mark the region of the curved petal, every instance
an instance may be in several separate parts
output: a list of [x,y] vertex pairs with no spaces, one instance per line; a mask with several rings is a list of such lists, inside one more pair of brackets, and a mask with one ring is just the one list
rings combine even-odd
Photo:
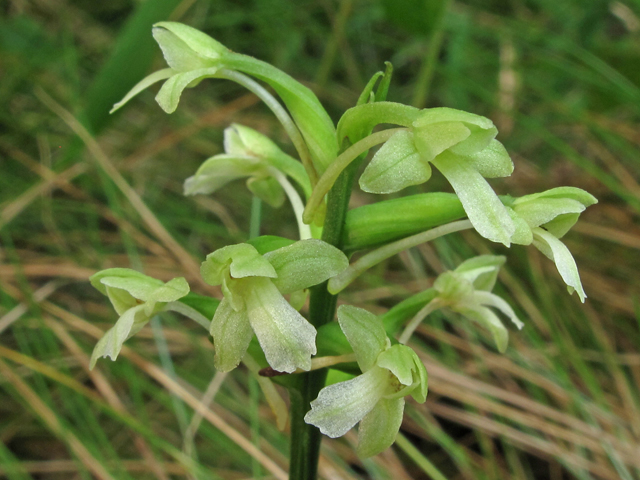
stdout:
[[503,145],[498,141],[493,139],[486,148],[475,153],[468,155],[474,167],[483,177],[488,178],[505,177],[509,176],[513,173],[514,167],[513,163],[508,153]]
[[498,296],[492,293],[484,291],[476,291],[473,295],[474,299],[484,306],[490,306],[497,309],[510,318],[510,319],[518,329],[522,329],[525,325],[519,319],[509,304]]
[[175,301],[187,295],[190,289],[188,284],[184,277],[177,277],[156,289],[150,294],[145,303],[145,313],[150,316],[153,314],[156,302],[166,303]]
[[322,433],[332,438],[342,436],[372,410],[381,398],[382,394],[388,383],[389,376],[386,370],[375,367],[370,370],[350,380],[325,387],[320,392],[317,399],[311,402],[311,410],[303,417],[306,423],[314,425],[319,428]]
[[208,35],[194,28],[184,24],[176,22],[159,22],[153,25],[154,38],[157,30],[166,29],[174,35],[186,45],[191,50],[203,57],[211,59],[216,59],[229,52],[229,49]]
[[423,161],[430,161],[435,157],[444,151],[468,139],[471,134],[470,129],[465,126],[462,122],[443,122],[428,125],[420,128],[414,128],[413,132],[415,137],[415,145],[417,149],[422,157]]
[[576,263],[567,247],[559,240],[550,233],[539,227],[533,229],[534,240],[533,243],[539,250],[555,263],[559,273],[568,287],[568,291],[571,293],[575,290],[580,298],[581,302],[585,301],[586,295],[582,286]]
[[214,192],[233,180],[251,175],[261,168],[259,159],[251,157],[221,154],[207,159],[198,169],[194,175],[186,179],[184,185],[184,195],[205,194],[209,194]]
[[403,397],[398,399],[381,399],[376,405],[362,420],[359,425],[358,434],[359,441],[356,452],[360,458],[367,458],[382,452],[394,443],[402,423],[405,402]]
[[475,289],[480,290],[491,291],[495,285],[500,267],[505,263],[507,257],[492,255],[481,255],[466,260],[459,265],[454,271],[462,276],[472,283]]
[[395,192],[412,185],[417,185],[425,182],[431,177],[431,168],[426,160],[422,158],[413,141],[413,135],[408,131],[400,131],[389,138],[377,152],[365,169],[359,180],[360,187],[367,192],[382,194]]
[[164,284],[163,282],[132,269],[124,268],[110,268],[98,272],[89,278],[93,287],[97,289],[106,296],[107,292],[106,287],[108,286],[125,290],[140,300],[146,300],[146,297],[156,288]]
[[[201,56],[187,45],[186,43],[173,33],[164,28],[158,27],[152,28],[152,34],[162,51],[165,60],[170,67],[178,72],[185,72],[198,69],[210,67],[213,60]],[[197,32],[203,35],[201,32]]]
[[492,335],[498,349],[501,353],[505,353],[508,343],[508,331],[497,316],[492,311],[485,307],[479,306],[475,307],[471,307],[451,308],[468,318],[475,321],[484,327],[487,328]]
[[144,314],[144,305],[138,305],[128,310],[121,316],[113,327],[109,329],[97,343],[93,350],[90,362],[90,369],[93,369],[99,357],[109,357],[115,362],[125,341],[140,330],[149,320],[148,316]]
[[[579,214],[587,208],[578,201],[566,198],[562,199],[558,198],[539,198],[534,201],[519,203],[514,203],[513,207],[516,213],[527,222],[530,227],[536,227],[547,224],[560,215],[571,214]],[[575,220],[577,220],[577,216],[574,216]],[[574,221],[567,230],[573,225]]]
[[214,362],[216,369],[222,372],[227,372],[232,370],[237,367],[245,354],[253,334],[246,310],[235,311],[227,299],[223,299],[216,310],[210,326],[210,333],[214,338],[215,353]]
[[363,309],[357,307],[346,305],[341,305],[338,309],[337,313],[339,324],[354,352],[359,366],[363,372],[370,369],[374,366],[379,355],[389,347],[390,343],[381,320],[375,315]]
[[205,78],[213,77],[218,70],[218,67],[211,67],[209,68],[203,68],[182,73],[178,73],[170,77],[163,85],[155,98],[160,107],[167,113],[173,113],[176,109],[182,93],[184,89]]
[[264,254],[264,258],[272,265],[277,275],[273,280],[273,284],[284,294],[302,290],[318,284],[340,273],[348,267],[349,263],[347,257],[337,248],[325,242],[315,239],[306,239]]
[[247,182],[247,188],[257,197],[269,205],[274,208],[278,208],[282,206],[285,200],[285,193],[279,182],[274,177],[252,177]]
[[268,261],[251,245],[243,243],[244,244],[231,245],[221,248],[209,254],[201,265],[201,275],[206,282],[214,286],[222,284],[225,279],[225,275],[230,274],[233,279],[260,276],[273,278],[277,277],[277,273]]
[[249,321],[256,335],[269,364],[275,371],[291,373],[297,369],[307,370],[311,369],[311,355],[316,353],[315,339],[316,335],[316,329],[288,303],[269,279],[265,278],[256,278],[247,281],[247,292],[244,298],[246,304]]
[[115,103],[109,113],[113,113],[138,94],[153,84],[170,77],[176,73],[176,71],[170,68],[166,68],[155,72],[147,76],[134,86],[119,102]]
[[510,238],[515,231],[515,227],[505,207],[486,180],[476,171],[466,157],[456,155],[449,152],[444,152],[431,161],[447,179],[458,196],[471,222],[480,235],[492,241],[502,243],[506,246],[510,246]]
[[386,350],[379,355],[376,364],[378,367],[387,369],[395,376],[402,385],[407,386],[412,385],[414,381],[414,377],[415,363],[414,358],[415,352],[408,346],[400,344],[396,344]]
[[123,315],[126,311],[135,306],[139,305],[139,301],[126,291],[119,288],[112,287],[106,286],[106,293],[111,303],[118,315]]

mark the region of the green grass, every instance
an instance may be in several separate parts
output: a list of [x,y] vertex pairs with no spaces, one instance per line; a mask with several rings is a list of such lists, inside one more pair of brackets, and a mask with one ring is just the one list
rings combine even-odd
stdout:
[[[0,250],[0,479],[282,478],[287,469],[287,434],[278,432],[272,415],[242,368],[224,377],[214,400],[198,409],[202,418],[191,448],[184,449],[185,427],[215,375],[212,345],[200,328],[172,315],[162,318],[162,338],[149,327],[129,342],[117,362],[102,361],[89,373],[87,360],[97,337],[116,320],[110,306],[86,281],[94,271],[111,266],[133,267],[164,280],[184,275],[196,292],[218,295],[197,276],[198,263],[213,249],[248,239],[252,196],[235,184],[209,198],[182,198],[181,183],[208,157],[220,152],[223,128],[235,121],[267,133],[292,153],[275,121],[255,99],[230,82],[208,81],[185,93],[177,113],[165,116],[147,91],[111,118],[105,111],[135,80],[163,62],[150,37],[149,24],[168,17],[203,29],[232,49],[266,60],[309,84],[334,118],[355,102],[367,78],[391,59],[395,68],[389,100],[465,109],[493,118],[517,168],[512,177],[492,182],[498,192],[521,195],[561,185],[583,187],[601,202],[588,210],[565,240],[577,260],[589,300],[583,305],[567,294],[553,264],[532,248],[493,246],[472,233],[458,234],[399,256],[362,277],[340,299],[379,313],[429,284],[436,274],[475,254],[493,252],[509,257],[498,288],[526,324],[525,330],[512,332],[507,354],[497,354],[486,336],[455,315],[439,315],[421,327],[413,344],[429,370],[429,397],[423,406],[409,401],[400,442],[387,452],[363,463],[354,456],[354,432],[339,440],[324,440],[320,468],[321,478],[369,479],[640,479],[640,275],[640,136],[640,4],[636,1],[451,1],[440,20],[417,25],[414,18],[388,10],[394,2],[350,1],[252,2],[253,9],[239,2],[197,0],[145,2],[78,2],[59,0],[52,2],[7,2],[0,22]],[[262,232],[294,237],[296,229],[291,213],[264,206]],[[448,188],[437,177],[413,192]],[[372,197],[356,191],[353,205],[372,202]]]

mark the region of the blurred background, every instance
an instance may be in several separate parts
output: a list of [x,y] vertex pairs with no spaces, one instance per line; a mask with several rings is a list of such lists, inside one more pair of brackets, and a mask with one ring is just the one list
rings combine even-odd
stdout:
[[[0,479],[207,479],[286,478],[288,446],[258,388],[244,369],[216,376],[211,345],[204,330],[182,318],[164,314],[129,342],[116,363],[102,359],[91,373],[87,362],[96,339],[117,319],[107,300],[91,287],[86,278],[103,267],[132,267],[163,280],[184,275],[197,293],[210,293],[197,274],[203,257],[218,247],[247,240],[252,198],[245,187],[237,182],[211,196],[182,197],[182,183],[205,159],[222,151],[222,130],[235,121],[267,133],[290,153],[294,151],[269,111],[234,83],[210,79],[185,92],[177,112],[166,116],[153,100],[157,87],[145,91],[112,117],[107,112],[141,77],[165,65],[149,28],[157,21],[171,19],[202,29],[231,49],[268,61],[310,86],[336,121],[344,110],[354,105],[367,80],[389,60],[396,68],[388,99],[421,107],[448,106],[491,117],[516,166],[513,177],[491,181],[497,192],[517,196],[563,185],[585,188],[599,199],[564,239],[577,260],[588,299],[584,305],[568,293],[553,264],[532,247],[502,248],[467,231],[400,255],[361,278],[340,299],[378,313],[430,285],[436,275],[475,254],[492,252],[509,257],[497,289],[527,324],[521,332],[512,331],[508,353],[499,355],[485,334],[453,314],[432,315],[412,342],[429,370],[429,398],[424,405],[408,402],[401,437],[393,449],[363,462],[354,457],[355,434],[324,442],[319,473],[322,479],[640,479],[640,306],[638,302],[640,258],[640,2],[636,0],[339,0],[144,0],[6,0],[0,3],[0,444]],[[264,207],[262,232],[296,238],[295,220],[289,210]],[[402,194],[449,189],[437,174],[428,184],[405,190]],[[355,189],[354,207],[377,200]]]

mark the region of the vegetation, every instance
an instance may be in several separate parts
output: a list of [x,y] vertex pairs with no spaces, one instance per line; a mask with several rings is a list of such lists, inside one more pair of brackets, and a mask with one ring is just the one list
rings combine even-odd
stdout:
[[[425,405],[408,401],[402,433],[393,449],[363,462],[354,455],[355,436],[323,442],[321,478],[636,478],[640,469],[636,453],[640,432],[638,326],[635,302],[638,238],[637,134],[640,65],[638,9],[621,3],[527,2],[501,11],[499,2],[416,3],[423,13],[397,8],[397,2],[302,2],[295,11],[285,2],[256,2],[252,11],[233,4],[160,0],[139,5],[58,2],[8,3],[0,32],[4,109],[2,113],[0,196],[2,259],[0,274],[1,471],[7,478],[207,478],[286,477],[287,435],[277,431],[255,380],[243,371],[215,373],[212,348],[199,329],[166,314],[156,318],[122,349],[120,360],[89,371],[89,356],[95,342],[113,323],[113,312],[85,279],[104,267],[133,267],[164,281],[184,275],[195,292],[216,294],[200,277],[199,266],[207,252],[249,239],[251,195],[231,184],[211,197],[182,198],[182,183],[204,159],[222,151],[222,129],[233,121],[253,127],[288,145],[277,123],[257,99],[229,82],[204,82],[183,98],[179,111],[166,117],[146,91],[136,105],[109,119],[106,111],[138,80],[153,69],[150,24],[169,18],[203,28],[233,50],[250,53],[306,80],[331,114],[353,107],[367,79],[389,58],[396,69],[389,99],[419,106],[446,106],[475,112],[493,118],[519,174],[492,182],[497,191],[521,196],[563,184],[585,188],[600,200],[565,239],[580,266],[588,301],[584,305],[568,295],[553,265],[532,248],[505,248],[482,240],[473,232],[464,232],[420,246],[361,276],[343,297],[346,302],[382,314],[391,305],[430,286],[436,276],[475,254],[495,253],[509,257],[495,290],[509,301],[527,327],[513,336],[504,356],[456,314],[433,314],[411,342],[428,369],[430,391]],[[297,237],[293,215],[264,205],[262,232]],[[448,189],[445,179],[434,176],[428,184],[413,188],[412,193]],[[372,202],[372,196],[357,191],[351,200],[354,207]]]

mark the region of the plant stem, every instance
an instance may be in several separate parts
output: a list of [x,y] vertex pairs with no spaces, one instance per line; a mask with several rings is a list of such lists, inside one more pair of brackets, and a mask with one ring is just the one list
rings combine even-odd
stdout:
[[[291,441],[290,464],[290,480],[316,480],[321,440],[321,434],[317,427],[304,423],[304,416],[310,409],[310,402],[317,398],[319,392],[324,386],[327,373],[326,368],[298,375],[297,382],[294,388],[290,388],[291,410]],[[343,230],[354,176],[359,162],[353,162],[351,166],[342,172],[329,192],[327,210],[323,231],[322,240],[338,248],[342,247]],[[321,326],[333,320],[338,297],[327,292],[327,281],[312,288],[310,295],[310,323],[317,329]]]

